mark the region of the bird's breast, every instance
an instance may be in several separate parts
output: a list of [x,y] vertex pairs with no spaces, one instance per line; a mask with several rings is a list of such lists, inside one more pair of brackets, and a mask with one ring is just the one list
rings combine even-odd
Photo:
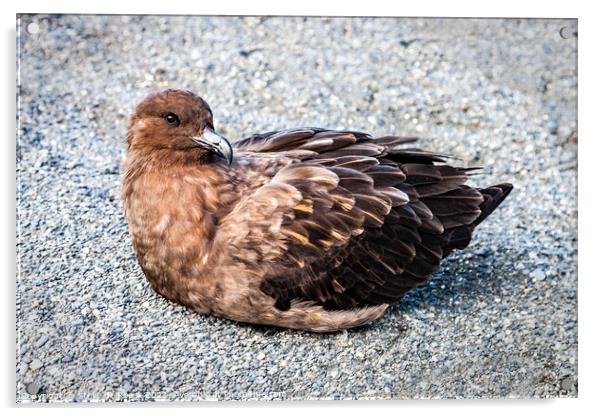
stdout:
[[211,187],[199,179],[194,180],[185,175],[150,175],[142,175],[125,190],[124,208],[133,246],[141,268],[153,287],[168,298],[176,300],[191,279],[198,280],[206,276],[212,239],[215,234],[218,197]]

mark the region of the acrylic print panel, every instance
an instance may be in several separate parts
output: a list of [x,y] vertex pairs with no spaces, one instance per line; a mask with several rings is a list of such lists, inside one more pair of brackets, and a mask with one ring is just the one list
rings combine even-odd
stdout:
[[[576,203],[577,126],[577,20],[271,17],[24,15],[17,17],[18,80],[17,194],[18,198],[17,366],[16,393],[18,402],[190,400],[391,399],[416,398],[576,397],[577,393],[577,207]],[[233,142],[254,133],[303,126],[362,131],[375,135],[417,135],[418,147],[459,158],[450,160],[457,166],[485,166],[486,170],[469,178],[472,185],[483,186],[501,182],[513,182],[515,191],[478,229],[469,247],[446,258],[440,271],[367,326],[326,334],[245,324],[196,313],[158,295],[145,279],[130,242],[120,191],[128,119],[135,106],[146,94],[168,88],[184,88],[201,95],[211,105],[215,129]]]

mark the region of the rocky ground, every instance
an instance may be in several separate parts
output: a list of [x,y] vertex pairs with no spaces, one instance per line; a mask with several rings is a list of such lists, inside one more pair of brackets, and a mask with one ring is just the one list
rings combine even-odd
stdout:
[[[577,141],[576,90],[577,24],[575,20],[421,19],[396,18],[327,18],[51,16],[22,16],[19,22],[19,122],[17,151],[18,243],[16,401],[199,400],[205,399],[418,398],[573,397],[577,395]],[[511,197],[479,229],[469,249],[452,255],[428,284],[411,292],[381,319],[367,327],[326,335],[256,327],[195,314],[158,296],[145,281],[130,244],[120,198],[120,170],[127,119],[134,106],[146,93],[168,87],[187,88],[202,94],[213,108],[216,129],[233,140],[257,132],[304,125],[361,130],[375,134],[419,134],[424,148],[460,156],[459,164],[487,167],[486,174],[473,178],[478,185],[509,181],[516,185]]]

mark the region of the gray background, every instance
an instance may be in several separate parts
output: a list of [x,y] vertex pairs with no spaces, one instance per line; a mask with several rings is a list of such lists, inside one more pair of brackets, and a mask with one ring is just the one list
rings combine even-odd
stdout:
[[[555,397],[577,395],[577,310],[576,91],[577,21],[569,20],[466,19],[51,16],[21,16],[19,41],[19,121],[17,150],[18,244],[17,309],[17,401],[177,400],[222,399]],[[213,108],[216,129],[233,140],[261,131],[301,126],[356,129],[383,136],[392,133],[421,135],[423,148],[458,155],[457,165],[487,166],[486,174],[472,179],[477,186],[506,181],[516,184],[508,200],[478,230],[471,247],[450,257],[426,286],[414,290],[376,322],[363,328],[324,335],[252,326],[194,314],[154,294],[141,273],[130,244],[120,198],[120,170],[127,119],[134,106],[146,93],[168,87],[188,88],[202,95]],[[25,29],[32,20],[39,24],[39,33],[29,34]],[[567,27],[568,40],[560,37],[559,28]]]

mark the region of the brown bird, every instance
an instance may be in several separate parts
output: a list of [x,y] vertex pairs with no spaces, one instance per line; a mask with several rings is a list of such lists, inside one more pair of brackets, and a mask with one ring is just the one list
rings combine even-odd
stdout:
[[362,132],[301,128],[256,134],[232,145],[214,131],[212,112],[204,100],[189,91],[169,90],[149,95],[135,108],[127,136],[127,155],[123,178],[123,193],[125,213],[137,259],[151,286],[159,293],[198,312],[246,322],[324,332],[363,325],[382,316],[388,306],[398,302],[406,292],[424,282],[453,250],[467,247],[474,228],[500,204],[513,188],[509,183],[482,189],[465,186],[470,169],[447,166],[445,156],[405,146],[417,139],[391,136],[376,138]]

